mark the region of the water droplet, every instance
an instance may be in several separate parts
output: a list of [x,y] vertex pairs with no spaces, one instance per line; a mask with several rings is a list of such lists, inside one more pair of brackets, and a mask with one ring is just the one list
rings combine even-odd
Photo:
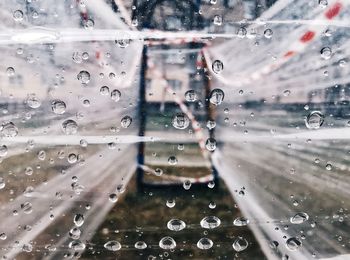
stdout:
[[40,150],[42,151],[39,151],[37,157],[38,155],[38,159],[42,161],[45,160],[46,156],[46,152],[44,150]]
[[188,102],[195,102],[197,99],[197,95],[195,91],[193,90],[189,90],[185,92],[185,100]]
[[115,40],[115,42],[120,48],[124,48],[128,47],[131,41],[131,39],[117,39],[119,40]]
[[67,160],[70,164],[73,164],[77,162],[78,158],[78,156],[74,153],[72,153],[68,155]]
[[121,120],[121,125],[123,128],[127,128],[131,125],[132,121],[132,118],[129,116],[124,116]]
[[330,47],[325,47],[321,49],[320,54],[321,52],[321,57],[326,60],[330,59],[332,55],[332,51]]
[[206,250],[210,249],[213,245],[213,241],[211,239],[204,237],[202,238],[197,242],[197,246],[199,249]]
[[177,113],[172,119],[172,124],[174,127],[174,128],[182,130],[187,128],[189,126],[190,122],[190,121],[187,115],[183,113]]
[[326,164],[326,168],[328,171],[332,170],[332,164],[328,163]]
[[31,108],[35,109],[40,107],[41,105],[41,101],[37,98],[35,94],[30,94],[29,96],[28,94],[26,101],[25,101],[27,105]]
[[215,187],[215,182],[214,181],[210,181],[209,183],[208,181],[208,187],[211,189]]
[[118,199],[118,197],[116,193],[112,193],[109,195],[109,199],[112,203],[116,203]]
[[222,62],[223,61],[217,60],[215,60],[212,64],[212,68],[213,72],[217,74],[221,72],[224,68],[224,66]]
[[216,207],[216,203],[214,202],[210,202],[208,206],[210,209],[215,209]]
[[221,26],[223,22],[223,20],[221,16],[219,15],[215,15],[213,19],[213,21],[214,25]]
[[134,246],[136,249],[142,250],[147,248],[147,244],[143,241],[137,241]]
[[72,239],[76,240],[80,238],[81,234],[81,230],[79,228],[75,227],[73,228],[69,231],[69,235]]
[[264,32],[264,37],[268,39],[270,39],[273,35],[273,31],[270,29],[266,29]]
[[206,125],[209,130],[214,129],[216,126],[216,122],[212,120],[208,120]]
[[32,252],[33,248],[33,246],[31,244],[27,243],[28,244],[23,244],[22,249],[23,252]]
[[168,159],[168,164],[171,165],[176,165],[178,162],[177,158],[174,156],[170,156]]
[[310,129],[319,129],[322,125],[324,121],[324,115],[319,111],[312,111],[307,117],[305,121],[306,127]]
[[293,224],[301,224],[309,219],[309,218],[308,214],[303,212],[300,212],[294,215],[294,216],[290,218],[290,222]]
[[70,248],[74,250],[75,251],[83,251],[85,249],[86,245],[84,243],[79,240],[73,240],[75,241],[71,241],[68,246]]
[[67,135],[71,135],[76,134],[78,130],[78,126],[76,122],[74,120],[68,119],[69,120],[65,120],[62,124],[62,128],[63,132]]
[[64,101],[60,100],[53,100],[51,103],[51,107],[52,111],[56,114],[64,114],[66,110],[66,105]]
[[211,103],[215,105],[219,105],[223,102],[224,98],[224,94],[223,90],[219,89],[215,89],[211,91],[210,95],[210,99],[209,99]]
[[103,95],[109,95],[109,90],[108,86],[102,86],[100,89],[100,94]]
[[238,226],[245,226],[249,224],[249,220],[247,218],[243,217],[238,217],[233,221],[233,225]]
[[319,0],[319,4],[322,8],[326,8],[328,5],[328,0]]
[[209,138],[206,140],[206,144],[205,145],[207,150],[210,151],[214,151],[216,148],[216,140],[213,138]]
[[167,228],[172,231],[179,231],[183,230],[186,226],[185,222],[179,219],[173,219],[169,220],[167,224]]
[[173,208],[176,204],[175,200],[174,199],[170,199],[166,201],[166,206],[169,208]]
[[121,249],[121,245],[118,241],[112,240],[113,241],[108,241],[108,242],[104,244],[104,248],[105,248],[110,251],[117,251]]
[[7,235],[5,233],[1,233],[0,236],[0,240],[6,240],[7,239]]
[[89,30],[93,29],[95,24],[93,20],[91,19],[87,19],[89,20],[84,21],[84,28],[87,29],[91,29]]
[[243,27],[240,27],[237,32],[237,36],[240,38],[244,38],[247,34],[247,30]]
[[174,239],[172,237],[166,236],[161,239],[159,243],[159,247],[165,250],[170,250],[175,249],[176,245],[176,243]]
[[82,63],[83,59],[81,54],[78,52],[73,52],[72,57],[73,62],[74,62],[78,64]]
[[289,238],[286,242],[286,246],[289,250],[293,251],[296,251],[298,249],[302,246],[302,242],[297,238],[295,237],[291,237],[293,238]]
[[25,174],[29,176],[31,176],[33,174],[33,170],[32,167],[26,167],[25,170]]
[[86,71],[80,71],[77,76],[77,78],[81,83],[86,84],[90,82],[90,73]]
[[73,219],[74,224],[78,227],[82,226],[84,223],[84,216],[81,214],[76,214]]
[[185,190],[189,190],[191,188],[192,184],[190,180],[185,180],[183,183],[183,187]]
[[286,97],[290,95],[291,93],[291,91],[289,90],[285,90],[283,93],[284,96]]
[[121,96],[121,92],[119,90],[115,89],[111,92],[111,93],[110,95],[112,100],[115,102],[118,102],[119,101]]
[[25,214],[30,214],[32,211],[32,204],[30,202],[26,202],[22,204],[21,203],[21,208]]
[[0,129],[3,136],[8,137],[14,137],[18,135],[18,128],[16,127],[14,123],[10,122],[6,122],[4,123],[3,123]]
[[6,145],[0,145],[0,157],[5,157],[7,155],[8,151],[8,149]]
[[5,181],[1,176],[0,178],[0,189],[3,189],[6,185]]
[[248,241],[242,237],[237,237],[234,241],[232,245],[233,249],[237,252],[240,252],[244,250],[248,247]]
[[22,21],[23,19],[23,12],[20,10],[15,10],[13,13],[13,17],[16,22]]
[[204,217],[200,222],[201,227],[204,228],[209,229],[213,229],[217,227],[221,224],[221,222],[219,218],[215,216],[206,216],[208,217]]
[[178,147],[177,147],[179,151],[183,151],[185,147],[184,144],[178,144]]

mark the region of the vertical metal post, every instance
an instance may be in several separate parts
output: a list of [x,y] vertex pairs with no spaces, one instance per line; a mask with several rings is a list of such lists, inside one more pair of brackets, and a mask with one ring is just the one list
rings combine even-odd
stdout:
[[[140,78],[139,97],[139,108],[138,112],[139,122],[139,131],[138,136],[145,136],[146,126],[146,82],[147,60],[147,46],[143,47],[141,62]],[[139,142],[138,146],[137,163],[138,163],[136,180],[137,182],[137,189],[139,192],[143,192],[143,182],[144,172],[140,165],[144,165],[145,161],[144,155],[145,147],[145,142]]]

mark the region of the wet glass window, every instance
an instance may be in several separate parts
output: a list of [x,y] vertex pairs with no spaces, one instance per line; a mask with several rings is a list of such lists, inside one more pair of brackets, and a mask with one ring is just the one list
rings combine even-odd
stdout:
[[349,197],[350,189],[350,30],[350,2],[345,0],[39,0],[1,0],[0,5],[0,253],[1,259],[184,259],[307,260],[311,259],[336,260],[350,259]]

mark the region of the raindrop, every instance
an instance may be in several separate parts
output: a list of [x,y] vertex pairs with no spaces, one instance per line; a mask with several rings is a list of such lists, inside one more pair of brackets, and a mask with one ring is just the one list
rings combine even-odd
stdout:
[[233,225],[238,226],[245,226],[249,224],[249,220],[247,218],[243,217],[238,217],[233,221]]
[[81,234],[81,230],[79,228],[75,227],[73,228],[69,231],[69,235],[72,239],[76,240],[80,238]]
[[121,96],[121,92],[119,90],[115,89],[111,92],[111,93],[110,95],[112,100],[115,102],[118,102],[119,101]]
[[159,247],[165,250],[170,250],[175,249],[176,245],[176,243],[174,239],[172,237],[166,236],[161,239],[159,243]]
[[147,244],[143,241],[137,241],[134,246],[136,249],[142,250],[147,248]]
[[6,185],[5,181],[1,176],[0,178],[0,189],[3,189]]
[[190,180],[185,180],[183,183],[183,187],[185,190],[189,190],[190,189],[192,184]]
[[32,252],[33,248],[34,247],[30,244],[23,244],[22,249],[23,252]]
[[132,118],[129,116],[124,116],[121,120],[121,125],[123,128],[127,128],[131,125],[132,121]]
[[204,238],[202,238],[197,242],[197,246],[199,249],[206,250],[210,249],[213,245],[213,241],[211,239],[203,237]]
[[273,35],[273,31],[270,29],[266,29],[264,32],[264,37],[268,39],[270,39]]
[[17,10],[13,12],[13,17],[16,22],[22,21],[23,19],[23,12],[21,10]]
[[319,4],[322,8],[326,8],[328,5],[328,0],[319,0]]
[[328,171],[332,170],[332,164],[328,163],[326,164],[326,168]]
[[30,214],[32,211],[32,204],[30,202],[26,202],[22,204],[21,203],[21,208],[25,214]]
[[41,105],[41,101],[37,98],[35,94],[30,94],[29,96],[28,94],[26,101],[25,101],[27,105],[31,108],[35,109],[40,107]]
[[77,76],[77,78],[80,82],[81,80],[81,83],[86,84],[90,82],[90,73],[86,71],[80,71]]
[[8,67],[6,70],[6,72],[8,76],[9,77],[13,77],[15,74],[15,69],[12,67]]
[[289,90],[285,90],[283,93],[284,96],[286,97],[290,95],[291,93],[291,91]]
[[306,127],[310,129],[319,129],[322,125],[324,121],[324,115],[319,111],[312,111],[307,117],[305,121]]
[[38,155],[38,159],[42,161],[45,160],[46,156],[46,152],[44,150],[40,150],[42,151],[39,151],[37,157]]
[[84,24],[84,28],[87,29],[93,29],[95,24],[93,20],[91,19],[89,19],[85,21]]
[[124,48],[128,47],[131,41],[130,39],[118,39],[120,40],[115,40],[115,42],[120,48]]
[[25,170],[25,174],[29,176],[31,176],[33,173],[33,169],[30,167],[26,167]]
[[216,203],[214,202],[210,202],[209,205],[210,210],[211,209],[215,209],[216,207]]
[[15,125],[14,123],[10,122],[6,122],[2,124],[0,129],[3,136],[8,137],[14,137],[18,135],[18,129]]
[[209,183],[208,181],[208,187],[211,189],[215,187],[215,182],[214,181],[210,181]]
[[78,156],[74,153],[70,153],[72,154],[69,154],[67,159],[70,164],[73,164],[77,162],[78,158]]
[[117,194],[115,193],[111,193],[109,196],[109,200],[113,203],[117,202],[118,198]]
[[82,63],[83,59],[81,54],[78,52],[73,52],[72,57],[73,62],[74,62],[78,64]]
[[189,90],[185,92],[185,100],[188,102],[195,102],[197,99],[197,95],[195,91],[193,90]]
[[8,151],[8,149],[6,145],[0,145],[0,157],[5,157],[7,155]]
[[215,216],[206,216],[208,217],[204,217],[200,222],[201,227],[204,228],[209,229],[213,229],[219,226],[221,223],[220,219]]
[[321,52],[321,57],[326,60],[330,59],[332,55],[332,51],[330,47],[325,47],[321,49],[320,54]]
[[7,239],[7,235],[5,233],[1,233],[0,236],[0,240],[6,240]]
[[213,138],[209,138],[206,140],[206,144],[205,145],[207,150],[210,151],[214,151],[216,148],[216,140]]
[[76,214],[73,219],[74,224],[78,227],[82,226],[84,222],[84,216],[81,214]]
[[60,100],[55,100],[51,102],[51,107],[52,111],[56,114],[64,114],[66,110],[66,105],[64,101]]
[[223,61],[217,60],[215,60],[212,64],[212,68],[213,72],[217,74],[221,72],[224,68],[224,66],[222,62]]
[[109,95],[109,88],[106,86],[102,86],[100,89],[100,94],[103,95]]
[[168,159],[168,164],[171,165],[176,165],[178,162],[177,158],[174,156],[170,156]]
[[206,125],[209,130],[214,129],[216,126],[216,122],[212,120],[208,120]]
[[75,251],[83,251],[85,249],[86,245],[82,242],[79,240],[74,240],[76,241],[71,241],[68,246],[70,248],[74,250]]
[[223,102],[224,98],[224,94],[223,90],[219,89],[215,89],[211,91],[210,95],[210,99],[209,99],[211,103],[215,105],[219,105]]
[[71,135],[76,134],[78,130],[78,126],[76,122],[74,120],[68,119],[69,120],[65,120],[62,124],[62,128],[63,132],[67,135]]
[[213,19],[213,21],[214,25],[221,26],[223,22],[223,20],[221,16],[219,15],[215,15]]
[[104,244],[104,248],[105,248],[110,251],[117,251],[121,249],[121,245],[118,241],[112,240],[113,241],[108,241],[108,242]]
[[289,238],[286,242],[286,246],[289,250],[293,251],[296,251],[298,249],[302,246],[302,242],[297,238],[295,237],[291,237],[293,238]]
[[240,252],[244,250],[248,247],[248,241],[242,237],[237,237],[233,243],[232,245],[233,249],[237,252]]
[[167,224],[167,228],[172,231],[179,231],[183,230],[186,226],[185,222],[179,219],[173,219],[169,220]]
[[175,200],[173,199],[168,199],[166,202],[166,206],[169,208],[173,208],[176,204]]
[[161,176],[163,174],[163,170],[159,168],[156,168],[154,172],[155,175],[157,176]]
[[237,32],[237,36],[240,38],[244,38],[246,36],[247,32],[247,31],[244,27],[240,27]]
[[301,224],[309,219],[309,218],[308,214],[303,212],[300,212],[294,215],[294,216],[290,218],[290,222],[293,224]]
[[190,121],[187,115],[183,113],[177,113],[172,119],[172,124],[174,127],[174,128],[182,130],[187,128],[189,126],[190,122]]

